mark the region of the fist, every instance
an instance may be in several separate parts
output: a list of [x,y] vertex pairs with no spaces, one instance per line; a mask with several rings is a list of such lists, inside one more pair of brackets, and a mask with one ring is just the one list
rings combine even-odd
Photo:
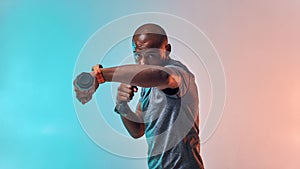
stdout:
[[[99,84],[96,79],[97,78],[91,78],[87,80],[93,80],[94,82],[88,85],[83,85],[86,84],[87,78],[81,76],[85,76],[87,75],[82,75],[83,73],[81,75],[77,76],[75,80],[73,82],[74,89],[76,93],[76,98],[83,104],[84,104],[91,100],[92,98],[93,93],[96,91],[99,85]],[[79,84],[76,82],[80,81]],[[85,74],[87,74],[86,72]]]
[[134,93],[136,93],[138,90],[139,89],[135,86],[133,86],[125,84],[120,84],[119,88],[118,86],[117,97],[117,104],[119,104],[124,102],[128,102],[133,99]]

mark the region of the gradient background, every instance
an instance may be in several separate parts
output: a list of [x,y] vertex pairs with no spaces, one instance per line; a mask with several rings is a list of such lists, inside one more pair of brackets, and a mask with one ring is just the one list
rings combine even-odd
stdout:
[[202,155],[207,169],[267,169],[295,169],[300,167],[300,33],[300,1],[296,0],[282,1],[270,0],[258,1],[247,1],[235,0],[221,1],[214,0],[210,1],[196,0],[187,1],[165,0],[161,1],[155,0],[146,2],[134,0],[120,1],[112,0],[104,2],[90,1],[44,1],[32,0],[24,1],[6,0],[0,2],[0,139],[0,169],[59,169],[72,168],[79,169],[114,168],[128,168],[135,169],[146,168],[146,159],[131,159],[116,156],[101,149],[89,139],[82,129],[77,119],[72,102],[72,75],[78,54],[86,41],[96,30],[113,20],[126,15],[138,12],[163,12],[183,17],[196,25],[209,37],[217,49],[223,63],[227,80],[227,97],[224,114],[221,123],[212,138],[202,145]]

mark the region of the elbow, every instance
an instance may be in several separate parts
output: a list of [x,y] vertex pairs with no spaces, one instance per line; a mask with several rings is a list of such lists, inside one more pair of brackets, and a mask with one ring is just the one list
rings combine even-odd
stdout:
[[168,72],[166,71],[168,70],[160,70],[160,79],[161,79],[163,83],[163,84],[159,87],[163,89],[166,88],[177,88],[178,86],[178,79],[174,79],[176,78],[170,74],[172,73]]
[[143,136],[144,134],[144,132],[139,132],[141,133],[130,133],[131,137],[135,139],[137,139]]
[[132,135],[131,134],[132,138],[137,139],[143,136],[137,135]]
[[169,80],[171,76],[166,70],[159,70],[158,72],[159,76],[159,80],[160,79],[165,82],[167,83]]
[[140,124],[139,128],[137,130],[130,132],[131,137],[135,139],[137,139],[143,136],[144,134],[144,132],[145,128],[143,124]]

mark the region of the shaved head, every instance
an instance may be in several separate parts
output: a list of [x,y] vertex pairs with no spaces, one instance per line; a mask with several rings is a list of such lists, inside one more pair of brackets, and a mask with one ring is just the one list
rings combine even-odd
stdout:
[[171,46],[172,45],[168,44],[168,39],[165,30],[160,26],[156,24],[150,23],[141,26],[137,28],[137,29],[134,33],[132,41],[132,46],[136,62],[140,64],[157,65],[165,65],[170,58],[169,59],[169,54],[171,51]]
[[[150,47],[157,48],[158,48],[164,44],[166,44],[168,43],[168,39],[165,31],[162,27],[156,24],[150,23],[140,26],[134,33],[133,40],[133,41],[143,43],[148,41],[152,41],[152,45],[154,45]],[[136,45],[138,45],[137,43]]]
[[150,23],[146,24],[145,24],[141,26],[135,31],[134,35],[141,34],[155,34],[165,36],[167,36],[165,30],[160,26],[156,24]]

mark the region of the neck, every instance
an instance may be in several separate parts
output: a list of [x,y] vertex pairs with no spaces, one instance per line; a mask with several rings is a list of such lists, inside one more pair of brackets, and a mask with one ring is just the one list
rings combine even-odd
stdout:
[[169,56],[166,56],[166,58],[164,58],[162,66],[166,66],[171,59]]

